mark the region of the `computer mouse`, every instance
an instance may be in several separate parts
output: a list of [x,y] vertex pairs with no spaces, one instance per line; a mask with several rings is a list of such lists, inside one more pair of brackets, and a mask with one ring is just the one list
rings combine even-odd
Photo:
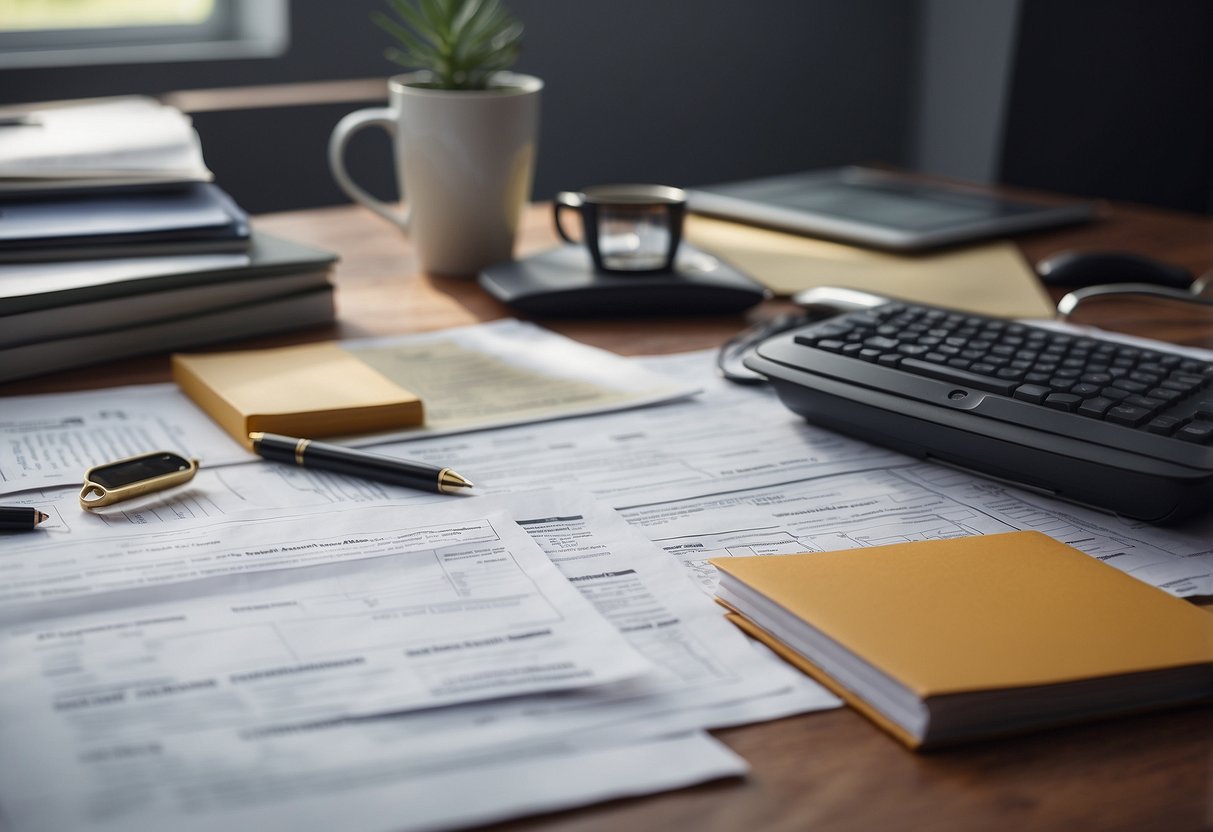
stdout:
[[1054,255],[1039,262],[1035,270],[1046,285],[1065,287],[1081,287],[1093,285],[1123,283],[1146,283],[1187,290],[1195,278],[1186,269],[1129,252],[1113,251],[1068,251]]

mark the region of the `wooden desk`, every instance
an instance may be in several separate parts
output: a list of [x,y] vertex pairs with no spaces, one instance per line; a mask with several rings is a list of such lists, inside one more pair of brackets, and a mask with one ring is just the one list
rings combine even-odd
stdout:
[[[698,832],[917,829],[944,830],[1213,829],[1213,709],[1193,708],[1059,730],[927,755],[911,754],[850,710],[842,709],[718,732],[719,736],[753,765],[750,777],[502,825],[500,829],[600,832],[694,829]],[[359,208],[341,207],[257,218],[257,227],[340,252],[342,260],[337,271],[339,324],[335,327],[240,344],[245,347],[330,338],[426,331],[507,316],[509,311],[479,290],[474,281],[418,275],[407,241],[393,228]],[[1020,242],[1030,261],[1070,247],[1124,248],[1165,259],[1201,273],[1213,266],[1213,223],[1209,219],[1144,208],[1116,207],[1098,224],[1023,237]],[[716,346],[745,323],[741,315],[714,318],[546,322],[554,329],[579,340],[625,354],[662,353]],[[168,380],[168,358],[159,356],[80,370],[0,386],[0,396]],[[519,252],[535,251],[553,243],[546,206],[536,206],[528,212]],[[750,318],[773,314],[778,305],[770,302],[749,313]]]

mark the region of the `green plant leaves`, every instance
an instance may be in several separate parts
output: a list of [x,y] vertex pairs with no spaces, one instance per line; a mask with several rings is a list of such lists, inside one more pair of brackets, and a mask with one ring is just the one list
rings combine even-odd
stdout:
[[395,18],[379,10],[371,14],[372,21],[396,40],[400,46],[387,48],[384,56],[407,69],[428,70],[434,79],[429,86],[441,89],[486,89],[492,74],[511,67],[518,57],[523,29],[498,0],[385,0]]

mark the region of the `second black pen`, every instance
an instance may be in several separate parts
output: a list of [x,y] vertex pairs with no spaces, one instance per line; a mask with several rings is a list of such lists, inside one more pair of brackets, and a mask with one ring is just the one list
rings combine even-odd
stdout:
[[451,469],[418,462],[409,461],[325,443],[261,432],[249,433],[253,450],[265,459],[417,489],[445,493],[458,493],[463,489],[472,487],[473,483]]

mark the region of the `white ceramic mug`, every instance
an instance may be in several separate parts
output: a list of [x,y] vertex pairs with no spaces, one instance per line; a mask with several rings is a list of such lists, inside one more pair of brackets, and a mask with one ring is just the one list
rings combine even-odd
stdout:
[[[493,89],[485,91],[447,91],[418,86],[428,80],[428,73],[412,73],[389,78],[389,107],[359,110],[344,117],[335,127],[329,142],[329,163],[334,176],[346,194],[409,233],[422,268],[431,273],[472,276],[484,267],[511,258],[519,220],[531,193],[538,129],[540,78],[512,73],[497,73]],[[384,128],[394,137],[394,155],[399,191],[406,206],[399,210],[373,197],[351,179],[343,161],[346,142],[358,130],[372,125]]]

